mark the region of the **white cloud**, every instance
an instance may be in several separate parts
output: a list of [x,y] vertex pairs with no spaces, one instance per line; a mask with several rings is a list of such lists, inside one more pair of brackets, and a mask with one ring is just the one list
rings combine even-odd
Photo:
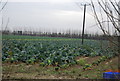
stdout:
[[55,13],[55,14],[59,16],[73,16],[80,15],[82,13],[78,11],[70,11],[60,10]]
[[[91,0],[8,0],[10,2],[49,2],[54,3],[67,2],[85,2],[85,1],[89,2]],[[1,1],[6,2],[7,0],[3,0]],[[92,0],[95,1],[97,0]]]
[[[8,0],[9,3],[10,2],[49,2],[54,4],[55,3],[59,3],[72,2],[91,2],[91,0]],[[92,0],[93,2],[97,2],[99,0]],[[2,0],[2,2],[6,2],[7,0]],[[116,2],[115,1],[115,0],[111,0],[112,2]],[[118,2],[120,1],[118,0],[116,0]],[[109,0],[108,0],[108,1],[109,1]]]
[[[8,0],[10,2],[54,2],[52,3],[57,2],[70,2],[74,0]],[[7,0],[3,0],[3,2],[6,2]]]

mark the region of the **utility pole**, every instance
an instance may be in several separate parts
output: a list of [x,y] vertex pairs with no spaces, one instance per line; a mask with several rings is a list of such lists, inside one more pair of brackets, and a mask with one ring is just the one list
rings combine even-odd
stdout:
[[84,33],[85,27],[85,23],[86,11],[86,6],[89,6],[91,4],[81,4],[81,6],[84,6],[84,12],[83,23],[82,36],[82,46],[84,42]]

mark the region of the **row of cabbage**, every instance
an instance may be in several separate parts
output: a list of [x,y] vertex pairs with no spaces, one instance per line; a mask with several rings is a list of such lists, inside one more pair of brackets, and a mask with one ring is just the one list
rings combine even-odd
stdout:
[[78,40],[62,41],[54,41],[50,40],[42,41],[38,41],[20,40],[5,40],[3,41],[2,54],[2,61],[7,62],[23,62],[28,64],[33,63],[41,63],[41,65],[59,65],[59,66],[67,64],[72,65],[72,64],[76,64],[76,59],[74,59],[78,56],[91,56],[89,57],[101,56],[103,55],[111,58],[111,57],[115,56],[114,51],[110,50],[101,49],[99,42],[95,41],[86,41],[84,45],[81,45],[80,41]]

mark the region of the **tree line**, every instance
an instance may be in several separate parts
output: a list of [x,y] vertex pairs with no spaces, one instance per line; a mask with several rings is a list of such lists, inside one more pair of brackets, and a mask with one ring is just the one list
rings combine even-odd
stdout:
[[[82,38],[82,34],[68,32],[64,33],[66,32],[63,33],[59,32],[37,32],[33,31],[35,32],[29,31],[14,31],[12,32],[8,30],[4,31],[2,31],[2,34],[5,35],[18,35],[31,36],[40,36],[53,37],[59,37],[72,38]],[[109,36],[102,34],[104,35],[100,35],[96,33],[97,34],[84,34],[84,38],[87,39],[101,40],[107,40],[107,37]],[[117,37],[115,35],[112,36]]]

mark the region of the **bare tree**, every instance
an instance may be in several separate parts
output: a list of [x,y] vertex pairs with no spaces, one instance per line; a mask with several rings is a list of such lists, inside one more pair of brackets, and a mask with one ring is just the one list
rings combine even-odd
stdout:
[[[2,2],[2,0],[0,1],[0,14],[3,10],[7,4],[8,2],[8,0],[6,2]],[[1,29],[3,29],[3,17],[2,16]],[[9,22],[9,17],[5,29],[6,30]],[[1,14],[0,15],[1,15]]]
[[[99,14],[98,16],[97,10],[93,1],[91,0],[92,8],[94,15],[95,20],[96,18],[97,24],[98,24],[100,29],[101,29],[104,34],[104,35],[108,37],[108,39],[112,45],[111,44],[111,48],[113,46],[118,47],[118,49],[119,50],[113,49],[117,51],[116,52],[119,58],[120,58],[120,54],[119,56],[120,52],[120,3],[116,2],[116,0],[113,2],[110,0],[107,2],[107,6],[106,4],[106,0],[99,0],[101,1],[98,0],[97,3],[97,5],[98,3],[102,11],[100,16]],[[113,33],[116,33],[114,37],[112,33],[111,35],[109,31],[107,28],[106,30],[106,25],[104,25],[103,24],[104,20],[103,19],[103,13],[105,15],[106,13],[106,18],[108,18],[106,22],[109,22],[109,25],[107,25],[108,27],[113,27],[114,31]],[[120,70],[120,65],[118,67]],[[117,38],[117,40],[113,40],[116,39]]]
[[[2,80],[2,70],[1,67],[2,67],[2,63],[1,63],[2,62],[2,59],[1,58],[2,58],[2,53],[0,52],[0,58],[1,60],[0,60],[1,62],[0,62],[0,80]],[[8,1],[5,2],[5,4],[2,4],[2,0],[0,1],[0,13],[1,13],[3,9],[5,8],[6,5],[7,5]],[[0,41],[0,51],[2,51],[2,41]],[[2,39],[2,31],[0,31],[0,39]],[[2,17],[1,30],[2,30],[2,26],[3,26],[3,17]],[[1,14],[0,14],[1,15]]]
[[1,3],[3,3],[2,0],[0,1],[0,5],[3,5],[0,7],[0,9],[1,7],[0,12],[4,9],[8,2],[8,0],[3,4]]

